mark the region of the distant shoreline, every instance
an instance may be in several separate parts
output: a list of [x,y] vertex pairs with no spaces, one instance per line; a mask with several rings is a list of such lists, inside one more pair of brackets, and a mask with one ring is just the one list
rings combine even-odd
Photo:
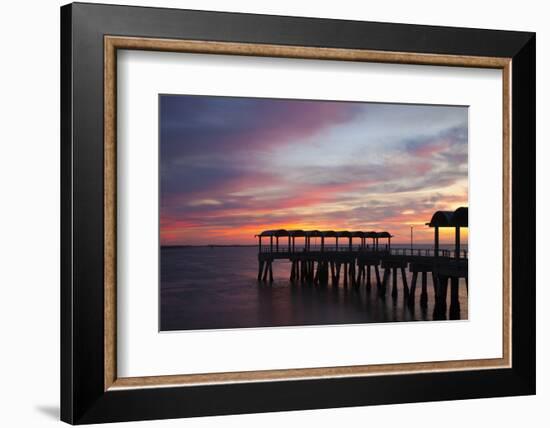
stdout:
[[179,244],[181,245],[161,245],[161,248],[208,248],[229,247],[257,247],[257,244],[215,244],[193,245],[183,245]]
[[[179,244],[177,245],[161,245],[161,248],[236,248],[243,248],[258,247],[258,244],[213,244],[193,245]],[[392,243],[391,248],[410,248],[410,244],[402,243]],[[412,245],[414,249],[421,249],[426,246],[433,246],[433,243],[420,243]],[[440,244],[440,248],[442,246],[454,246],[454,244]],[[282,248],[287,244],[281,244],[280,247]],[[466,244],[461,244],[461,247],[466,247]],[[264,244],[263,247],[268,247],[269,245]]]

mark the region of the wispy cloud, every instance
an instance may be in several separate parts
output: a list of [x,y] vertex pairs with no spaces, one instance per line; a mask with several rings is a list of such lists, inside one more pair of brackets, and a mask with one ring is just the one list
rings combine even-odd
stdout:
[[418,227],[417,239],[430,240],[430,233],[423,225],[435,210],[452,208],[467,203],[467,109],[462,107],[403,105],[189,96],[162,96],[160,105],[161,185],[161,239],[164,244],[237,243],[252,243],[254,233],[267,228],[385,229],[404,239],[408,236],[410,225]]

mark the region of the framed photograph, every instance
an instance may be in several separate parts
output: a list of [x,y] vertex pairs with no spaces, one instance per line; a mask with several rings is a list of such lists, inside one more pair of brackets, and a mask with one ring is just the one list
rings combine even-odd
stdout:
[[534,33],[75,3],[61,8],[61,192],[62,196],[61,335],[61,418],[75,424],[535,394],[535,37]]

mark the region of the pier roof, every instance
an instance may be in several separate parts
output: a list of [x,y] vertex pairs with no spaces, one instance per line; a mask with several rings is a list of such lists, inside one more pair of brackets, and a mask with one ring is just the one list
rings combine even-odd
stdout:
[[468,227],[468,207],[460,207],[454,211],[438,211],[434,213],[430,222],[425,224],[430,227]]
[[313,230],[297,230],[275,229],[273,230],[266,230],[254,236],[259,237],[312,237],[349,237],[372,238],[391,238],[393,235],[386,231],[379,232],[371,231],[335,231],[329,230],[325,231]]
[[468,227],[468,208],[466,207],[461,207],[454,211],[454,220],[458,227]]

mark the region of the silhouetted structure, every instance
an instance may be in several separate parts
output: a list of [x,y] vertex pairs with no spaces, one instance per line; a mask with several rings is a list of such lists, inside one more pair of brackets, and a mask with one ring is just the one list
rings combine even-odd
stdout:
[[[285,259],[291,262],[290,282],[327,286],[330,281],[334,287],[339,285],[342,272],[344,288],[350,285],[357,287],[364,281],[368,290],[371,288],[371,270],[374,270],[377,288],[380,296],[385,297],[390,274],[392,278],[392,298],[398,298],[397,275],[401,273],[404,296],[410,305],[414,305],[417,279],[420,273],[422,287],[420,302],[424,307],[427,303],[427,274],[431,272],[436,302],[434,313],[435,320],[444,317],[446,310],[447,282],[451,279],[451,296],[450,319],[459,317],[458,291],[459,279],[464,277],[467,287],[468,261],[468,252],[460,250],[460,229],[468,227],[468,207],[461,207],[454,211],[437,211],[427,226],[434,228],[434,247],[430,249],[392,248],[391,241],[392,235],[386,231],[341,231],[291,230],[281,229],[264,231],[257,235],[258,241],[258,281],[273,281],[273,262],[278,259]],[[455,241],[454,250],[439,249],[439,228],[455,228]],[[406,272],[407,267],[412,274],[411,287],[409,291]],[[381,281],[379,267],[385,270]]]
[[[433,275],[434,292],[436,296],[436,306],[434,310],[434,318],[439,319],[445,317],[447,290],[449,279],[451,283],[451,292],[450,319],[459,318],[460,310],[458,295],[459,279],[463,277],[468,288],[468,263],[466,257],[460,258],[460,229],[468,227],[468,207],[461,207],[453,211],[437,211],[432,217],[431,221],[425,225],[434,228],[434,246],[436,257],[432,271]],[[450,260],[441,261],[437,258],[439,246],[439,228],[455,228],[454,257]]]

